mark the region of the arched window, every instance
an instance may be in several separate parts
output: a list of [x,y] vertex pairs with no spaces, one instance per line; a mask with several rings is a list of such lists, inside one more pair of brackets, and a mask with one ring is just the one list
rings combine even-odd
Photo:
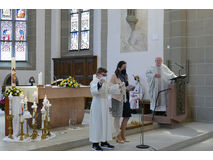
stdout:
[[61,40],[61,51],[62,57],[70,56],[87,55],[92,55],[93,49],[93,42],[92,44],[93,38],[93,10],[89,9],[71,9],[69,10],[62,10],[61,19],[62,17],[61,26],[61,31],[62,35]]
[[0,12],[0,28],[1,32],[0,37],[0,61],[10,61],[12,57],[16,57],[17,62],[18,61],[27,61],[28,59],[28,45],[27,26],[28,21],[27,14],[27,10],[25,9],[1,9]]

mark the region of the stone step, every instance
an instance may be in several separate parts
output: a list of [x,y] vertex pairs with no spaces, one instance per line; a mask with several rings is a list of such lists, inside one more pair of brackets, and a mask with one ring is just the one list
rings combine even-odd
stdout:
[[213,137],[213,131],[210,131],[210,132],[202,134],[203,135],[199,135],[195,137],[185,140],[169,146],[159,149],[159,151],[176,151],[181,150],[187,147],[189,147],[193,145],[204,141],[208,139]]
[[[74,148],[85,146],[91,144],[89,141],[89,140],[88,136],[87,138],[83,138],[78,140],[73,140],[71,141],[67,140],[67,142],[60,143],[51,145],[46,147],[42,147],[34,149],[31,150],[34,151],[61,151],[70,150]],[[127,130],[126,133],[127,136],[139,133],[141,132],[141,125],[140,125],[136,127],[132,125],[129,125]],[[145,132],[148,131],[158,128],[158,126],[157,124],[153,124],[150,122],[145,122],[144,125],[144,130]]]

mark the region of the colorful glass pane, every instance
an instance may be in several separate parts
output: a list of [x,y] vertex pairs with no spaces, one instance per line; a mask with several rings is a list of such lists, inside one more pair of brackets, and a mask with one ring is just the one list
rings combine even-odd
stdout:
[[12,40],[12,22],[10,21],[1,21],[1,40]]
[[15,45],[15,56],[17,61],[25,61],[26,59],[26,51],[27,47],[26,46],[26,42],[16,42]]
[[71,9],[71,14],[76,13],[78,13],[78,9]]
[[12,54],[12,42],[1,42],[1,49],[0,60],[2,61],[6,61],[11,60]]
[[72,14],[71,17],[71,32],[79,31],[78,30],[78,14]]
[[81,15],[81,30],[89,30],[89,23],[90,17],[89,19],[90,12],[83,12]]
[[16,9],[16,20],[26,20],[26,10],[24,9]]
[[19,41],[25,41],[26,39],[26,22],[16,22],[15,24],[16,30],[15,28],[16,34],[15,32],[16,36],[16,40]]
[[81,49],[89,49],[89,31],[84,31],[82,32],[81,33]]
[[71,45],[70,50],[78,50],[78,32],[73,32],[75,33],[71,33]]
[[4,20],[12,20],[12,9],[1,9],[1,19]]

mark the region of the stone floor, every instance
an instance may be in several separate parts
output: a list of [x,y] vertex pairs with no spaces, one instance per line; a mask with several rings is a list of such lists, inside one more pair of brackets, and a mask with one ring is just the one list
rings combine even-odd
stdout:
[[[16,150],[20,151],[25,150],[52,150],[61,151],[65,150],[72,151],[91,151],[91,145],[88,145],[89,128],[88,126],[89,114],[85,112],[85,117],[82,125],[73,127],[73,126],[56,129],[52,131],[56,134],[56,137],[50,140],[46,141],[35,142],[23,143],[10,143],[2,141],[4,137],[4,115],[0,114],[0,151],[8,151]],[[177,128],[173,129],[164,128],[160,128],[145,132],[145,144],[149,145],[152,147],[146,150],[164,150],[166,148],[168,149],[171,145],[175,151],[174,146],[175,145],[182,142],[183,143],[200,136],[213,132],[213,127],[212,123],[205,123],[193,122],[191,123],[187,123],[182,125]],[[141,144],[140,139],[141,134],[135,134],[126,137],[131,142],[123,144],[118,144],[113,140],[111,143],[116,146],[115,151],[140,151],[141,149],[136,148],[136,145]],[[200,142],[179,150],[213,150],[212,144],[213,140],[211,136]],[[133,115],[130,121],[135,120],[139,120],[140,115]],[[73,148],[77,146],[77,148]]]
[[[146,132],[145,133],[144,140],[145,138],[145,144],[151,146],[149,149],[144,150],[144,151],[163,150],[169,146],[192,139],[200,135],[213,131],[213,125],[210,123],[204,123],[194,122],[192,123],[188,123],[174,129],[163,129],[163,128],[150,131]],[[123,144],[118,144],[114,141],[110,142],[115,146],[115,151],[142,151],[142,149],[140,149],[136,148],[136,145],[141,144],[140,142],[140,138],[141,134],[134,134],[136,135],[127,136],[127,138],[130,142]],[[212,150],[213,152],[213,143],[213,139],[210,139],[192,146],[188,148],[184,148],[181,150]],[[90,151],[91,149],[91,145],[87,145],[87,146],[80,147],[78,148],[72,149],[69,151]]]
[[213,138],[209,138],[211,139],[208,139],[204,141],[188,147],[182,149],[181,151],[213,151]]

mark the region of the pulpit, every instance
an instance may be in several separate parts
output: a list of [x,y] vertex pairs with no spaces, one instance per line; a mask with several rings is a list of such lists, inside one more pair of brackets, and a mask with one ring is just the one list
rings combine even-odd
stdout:
[[145,114],[144,116],[144,120],[147,121],[152,121],[156,122],[160,124],[167,124],[173,126],[174,126],[179,123],[184,122],[187,116],[187,99],[186,80],[186,75],[182,75],[171,79],[171,83],[168,86],[168,88],[167,93],[168,91],[167,98],[168,102],[167,103],[167,116],[154,115],[154,113],[152,114]]

